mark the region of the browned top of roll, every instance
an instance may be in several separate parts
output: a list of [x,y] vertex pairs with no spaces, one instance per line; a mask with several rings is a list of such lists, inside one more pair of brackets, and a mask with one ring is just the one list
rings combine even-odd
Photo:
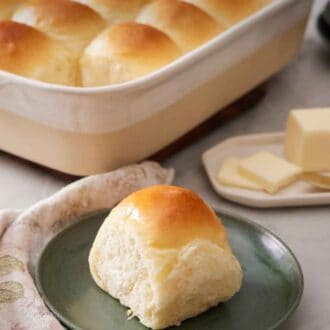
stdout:
[[169,35],[178,45],[183,51],[189,51],[204,43],[225,29],[224,26],[220,26],[212,17],[194,5],[178,0],[158,0],[145,7],[140,14],[136,21],[156,27]]
[[105,22],[95,11],[87,6],[81,4],[70,0],[29,0],[17,9],[13,16],[13,20],[32,26],[42,31],[52,37],[61,41],[69,48],[79,52],[89,43],[91,39],[105,27]]
[[142,76],[163,66],[177,58],[181,53],[175,43],[165,34],[161,31],[150,26],[133,22],[126,22],[124,23],[114,24],[100,34],[88,47],[85,51],[81,61],[83,85],[88,86],[98,86],[104,84],[123,82]]
[[10,21],[4,21],[0,23],[0,70],[3,70],[26,77],[47,82],[69,85],[75,85],[77,77],[77,63],[67,49],[58,42],[50,38],[43,33],[27,25]]
[[47,36],[35,29],[26,25],[8,21],[0,22],[0,69],[9,71],[13,73],[21,74],[29,70],[29,66],[37,64],[43,57],[45,52],[48,52],[48,47],[52,46],[52,41]]
[[[202,239],[211,241],[221,246],[226,249],[230,249],[227,240],[227,235],[224,227],[216,215],[196,193],[187,189],[175,186],[160,185],[146,188],[132,194],[121,202],[116,208],[116,214],[121,214],[126,215],[119,218],[124,221],[130,221],[143,236],[145,242],[157,248],[176,248],[184,245],[196,239]],[[115,221],[115,216],[110,220]]]
[[[141,55],[153,55],[162,56],[163,52],[159,53],[159,49],[164,50],[164,48],[173,49],[173,44],[167,36],[158,30],[146,25],[132,22],[128,22],[111,26],[108,31],[108,42],[109,49],[112,54],[131,55],[137,53]],[[144,59],[147,62],[147,58]],[[149,60],[153,60],[151,57]]]

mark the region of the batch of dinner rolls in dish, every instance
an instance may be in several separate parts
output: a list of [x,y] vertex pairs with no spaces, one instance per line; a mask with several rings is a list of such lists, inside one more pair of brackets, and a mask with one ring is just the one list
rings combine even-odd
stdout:
[[90,87],[121,83],[143,76],[164,66],[206,42],[266,5],[271,0],[116,0],[0,0],[0,70],[9,72],[33,79],[55,84]]

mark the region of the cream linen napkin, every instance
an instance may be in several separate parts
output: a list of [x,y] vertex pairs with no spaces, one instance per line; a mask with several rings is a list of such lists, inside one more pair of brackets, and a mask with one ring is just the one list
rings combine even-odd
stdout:
[[112,207],[123,198],[132,192],[147,186],[158,184],[168,184],[172,182],[174,175],[174,171],[165,169],[153,162],[145,162],[139,165],[133,165],[108,173],[88,177],[71,184],[50,197],[39,202],[25,211],[0,210],[0,330],[13,330],[64,329],[61,325],[45,306],[36,288],[34,281],[34,267],[40,252],[50,238],[59,231],[73,222],[76,217],[97,210]]

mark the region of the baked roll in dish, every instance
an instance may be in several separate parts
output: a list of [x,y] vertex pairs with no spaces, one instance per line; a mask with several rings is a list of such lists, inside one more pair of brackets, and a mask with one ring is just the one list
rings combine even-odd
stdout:
[[23,3],[23,0],[0,0],[0,21],[4,20],[8,20],[12,17],[11,16],[17,7],[22,3]]
[[161,67],[176,59],[180,55],[180,51],[174,42],[163,32],[150,26],[133,22],[127,22],[112,25],[98,36],[86,49],[80,61],[81,67],[82,84],[85,86],[98,86],[119,83],[131,80],[140,77]]
[[53,38],[60,41],[69,49],[79,55],[88,44],[100,31],[106,27],[106,24],[99,14],[87,6],[81,4],[70,0],[29,0],[19,7],[12,17],[12,20],[32,26]]
[[178,325],[184,320],[195,316],[220,303],[228,300],[240,289],[242,281],[242,271],[239,263],[233,254],[229,245],[225,228],[212,210],[193,191],[173,186],[153,186],[134,193],[125,199],[113,209],[99,230],[89,255],[89,262],[91,274],[98,286],[130,308],[132,315],[137,316],[145,326],[155,329],[161,329],[173,325]]
[[92,8],[97,12],[110,24],[122,22],[127,21],[131,21],[135,19],[139,11],[147,4],[153,0],[74,0],[86,5]]
[[67,85],[76,85],[78,67],[77,66],[77,61],[70,51],[64,47],[61,43],[48,37],[48,36],[32,27],[22,24],[10,21],[0,22],[0,69],[29,78],[51,83]]
[[175,0],[157,0],[144,8],[141,12],[137,19],[138,22],[150,25],[161,30],[172,38],[177,44],[183,52],[188,52],[204,43],[214,37],[225,29],[224,26],[220,26],[213,18],[197,7],[183,1]]

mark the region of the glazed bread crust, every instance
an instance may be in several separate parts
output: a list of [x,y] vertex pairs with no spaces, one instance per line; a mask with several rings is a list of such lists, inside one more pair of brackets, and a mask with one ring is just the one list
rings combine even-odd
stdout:
[[78,67],[76,60],[69,50],[65,48],[62,44],[50,38],[43,33],[27,25],[9,21],[0,22],[0,68],[7,71],[29,78],[40,80],[51,83],[70,85],[76,85]]
[[[48,37],[58,42],[59,48],[57,57],[62,57],[62,46],[68,50],[76,60],[67,62],[72,64],[71,71],[75,71],[77,78],[69,80],[67,76],[67,69],[54,71],[55,78],[36,74],[25,75],[38,80],[75,86],[92,87],[122,83],[142,77],[163,67],[174,61],[179,57],[197,48],[269,3],[272,0],[0,0],[0,21],[9,20],[28,25],[43,33]],[[22,70],[18,61],[17,66],[0,65],[0,69],[17,74]],[[44,61],[39,61],[40,69],[46,73],[48,64]],[[26,50],[27,62],[29,62],[30,50]],[[55,49],[51,46],[49,52],[54,53]],[[63,73],[63,77],[58,76]]]
[[155,329],[160,329],[179,324],[184,320],[197,315],[211,307],[229,299],[239,290],[242,280],[242,273],[239,263],[231,251],[224,226],[211,209],[193,192],[183,188],[171,186],[154,186],[132,194],[113,209],[101,227],[96,237],[89,255],[90,271],[96,283],[105,291],[130,308],[131,312],[146,326]]
[[99,86],[110,83],[111,84],[125,82],[144,75],[164,66],[175,59],[180,56],[180,52],[175,43],[164,33],[150,26],[133,22],[115,24],[111,26],[98,36],[89,46],[82,57],[80,62],[82,70],[82,82],[84,86]]
[[79,55],[88,44],[106,25],[103,19],[92,9],[79,3],[69,0],[30,0],[19,7],[12,17],[14,21],[30,25],[45,33],[51,37],[60,41],[69,49],[75,52]]
[[51,37],[60,41],[69,49],[79,55],[88,44],[106,25],[104,20],[93,10],[86,6],[76,2],[68,0],[30,0],[19,7],[13,16],[12,20],[22,23],[33,26]]
[[199,46],[217,35],[225,29],[224,26],[220,26],[213,18],[197,7],[185,2],[177,0],[158,0],[145,7],[137,18],[138,22],[150,25],[161,30],[166,33],[176,42],[183,52],[187,52]]
[[230,250],[225,229],[212,209],[194,192],[184,188],[173,186],[157,186],[144,189],[133,194],[121,202],[121,206],[129,216],[128,220],[143,237],[143,238],[150,246],[161,249],[166,249],[179,248],[196,239],[202,239],[210,241],[227,250]]

